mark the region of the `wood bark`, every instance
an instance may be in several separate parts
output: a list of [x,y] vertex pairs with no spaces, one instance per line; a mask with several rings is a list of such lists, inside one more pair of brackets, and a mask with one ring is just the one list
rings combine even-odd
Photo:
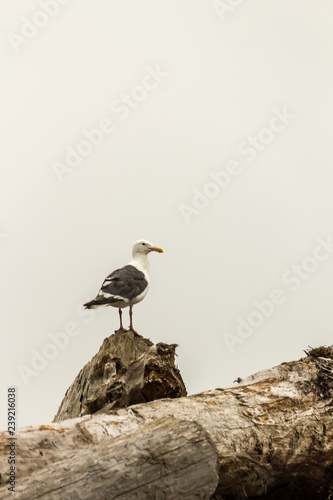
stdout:
[[[33,474],[47,466],[56,471],[58,462],[65,460],[71,465],[84,453],[101,443],[105,446],[120,436],[126,441],[126,437],[145,428],[147,424],[152,426],[163,418],[169,417],[190,422],[195,421],[205,429],[216,446],[219,459],[219,481],[213,499],[252,498],[322,500],[333,498],[333,346],[309,350],[305,358],[262,371],[242,381],[235,387],[224,389],[220,388],[191,396],[174,399],[162,399],[125,408],[115,409],[107,405],[95,414],[47,425],[22,429],[17,434],[17,447],[20,460],[20,478]],[[0,472],[6,472],[6,432],[0,435]],[[151,436],[155,434],[152,427]]]

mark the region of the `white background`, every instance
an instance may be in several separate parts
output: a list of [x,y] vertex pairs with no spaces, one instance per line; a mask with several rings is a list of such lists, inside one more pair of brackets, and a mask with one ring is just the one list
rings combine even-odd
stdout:
[[[53,17],[39,14],[44,0],[2,0],[0,6],[1,99],[0,258],[1,357],[0,428],[6,428],[6,393],[8,385],[18,386],[18,426],[51,422],[67,389],[81,368],[96,353],[104,338],[118,328],[118,310],[111,308],[98,311],[95,317],[83,316],[79,305],[95,296],[106,274],[130,261],[132,242],[143,237],[164,248],[165,254],[151,254],[151,289],[146,299],[134,308],[134,325],[139,332],[155,342],[179,343],[177,361],[189,393],[231,385],[235,379],[301,356],[308,345],[332,344],[332,300],[333,257],[331,253],[301,280],[296,290],[284,278],[296,264],[311,266],[318,238],[332,238],[332,85],[332,0],[257,0],[216,4],[207,0],[121,0],[74,0],[53,6]],[[64,165],[66,153],[84,139],[83,130],[91,130],[108,117],[115,129],[76,166],[59,177],[54,170],[55,161]],[[224,171],[229,161],[237,161],[242,171],[185,221],[183,204],[193,208],[194,188],[206,194],[211,172]],[[240,144],[263,132],[274,115],[274,108],[295,117],[260,150],[252,161],[238,150]],[[35,351],[41,353],[50,342],[49,334],[63,332],[71,321],[81,330],[40,370],[22,378],[22,365],[31,370]],[[163,72],[162,80],[125,118],[110,107],[143,83],[148,67]],[[267,300],[274,289],[280,289],[285,300],[244,339],[236,333],[240,318],[246,320],[255,309],[253,302]],[[28,22],[47,23],[28,38],[19,39]],[[224,338],[227,332],[241,340],[231,348]]]

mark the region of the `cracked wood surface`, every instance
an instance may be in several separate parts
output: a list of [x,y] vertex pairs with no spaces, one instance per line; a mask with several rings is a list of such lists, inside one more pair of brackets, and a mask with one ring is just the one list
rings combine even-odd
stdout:
[[175,356],[176,344],[159,343],[155,345],[148,339],[138,337],[131,331],[119,330],[105,339],[96,355],[82,368],[72,384],[67,390],[62,402],[54,419],[55,422],[95,413],[107,405],[111,408],[127,407],[136,404],[163,398],[175,398],[187,395],[185,386],[180,373],[174,362]]
[[[174,500],[209,499],[214,492],[218,482],[218,455],[214,444],[200,425],[194,422],[181,421],[171,418],[166,418],[140,428],[128,435],[100,443],[90,449],[83,449],[76,453],[75,458],[68,458],[37,471],[19,481],[14,497],[18,500],[127,500],[133,498],[137,500]],[[0,496],[4,500],[12,499],[12,492]]]

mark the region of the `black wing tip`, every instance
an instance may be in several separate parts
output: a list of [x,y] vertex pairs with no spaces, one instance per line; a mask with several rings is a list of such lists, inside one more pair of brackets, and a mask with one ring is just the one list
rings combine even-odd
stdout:
[[94,300],[89,302],[88,302],[84,304],[83,305],[85,309],[89,309],[92,308],[93,304],[94,306],[95,301]]

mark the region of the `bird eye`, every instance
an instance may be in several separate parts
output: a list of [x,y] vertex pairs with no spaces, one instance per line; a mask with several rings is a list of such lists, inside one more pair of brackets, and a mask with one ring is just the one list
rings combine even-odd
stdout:
[[145,243],[142,243],[142,245],[145,245]]

